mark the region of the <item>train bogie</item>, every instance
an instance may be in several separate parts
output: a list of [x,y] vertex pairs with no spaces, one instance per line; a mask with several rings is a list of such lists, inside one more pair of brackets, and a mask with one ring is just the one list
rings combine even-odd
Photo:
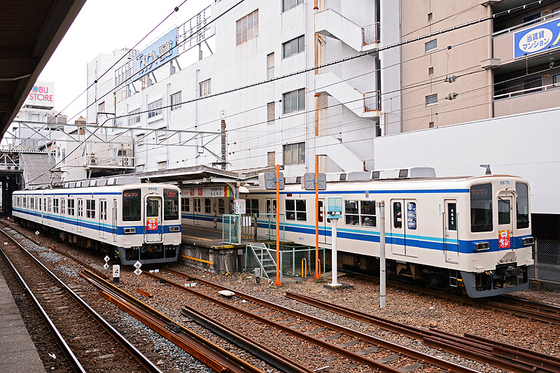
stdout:
[[144,264],[168,263],[177,261],[181,239],[181,230],[179,189],[175,186],[162,184],[139,184],[134,184],[63,188],[59,189],[18,191],[13,193],[13,217],[30,224],[39,225],[58,232],[61,238],[84,247],[95,248],[117,256],[123,265],[131,265],[139,261]]

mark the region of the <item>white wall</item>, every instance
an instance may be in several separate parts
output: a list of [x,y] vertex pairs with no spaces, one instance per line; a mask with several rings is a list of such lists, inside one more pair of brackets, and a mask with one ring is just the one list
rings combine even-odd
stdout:
[[518,175],[527,179],[531,185],[532,213],[541,213],[560,214],[560,195],[558,186],[560,182],[560,127],[558,123],[560,108],[473,122],[377,138],[374,142],[375,162],[375,169],[396,168],[415,166],[428,166],[436,168],[436,176],[460,176],[483,175],[484,171],[480,164],[490,164],[492,173]]

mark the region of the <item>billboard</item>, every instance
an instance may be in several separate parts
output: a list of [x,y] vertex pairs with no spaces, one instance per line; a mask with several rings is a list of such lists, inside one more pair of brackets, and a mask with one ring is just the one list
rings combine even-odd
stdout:
[[514,58],[516,58],[536,53],[560,46],[560,24],[557,18],[556,20],[542,24],[539,23],[537,26],[515,33],[514,38]]
[[138,54],[133,59],[133,79],[134,81],[151,72],[178,56],[177,45],[177,29],[175,28],[161,38]]
[[24,104],[25,105],[37,106],[42,107],[54,108],[55,104],[54,87],[54,82],[43,82],[37,81],[29,93]]

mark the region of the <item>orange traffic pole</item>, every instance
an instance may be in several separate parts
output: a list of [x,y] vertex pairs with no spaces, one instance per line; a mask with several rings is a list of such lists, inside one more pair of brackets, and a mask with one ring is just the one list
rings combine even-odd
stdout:
[[275,286],[282,286],[280,279],[280,264],[279,241],[279,207],[280,209],[279,200],[279,166],[277,163],[276,168],[276,266],[277,266]]

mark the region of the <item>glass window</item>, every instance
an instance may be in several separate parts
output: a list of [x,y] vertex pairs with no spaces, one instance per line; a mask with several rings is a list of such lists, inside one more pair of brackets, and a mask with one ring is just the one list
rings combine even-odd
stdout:
[[305,109],[305,89],[301,89],[293,91],[283,94],[283,113],[285,114],[296,111],[303,110]]
[[219,214],[221,215],[225,214],[225,203],[224,199],[221,199],[221,197],[218,201],[218,206]]
[[285,207],[286,219],[289,220],[295,220],[295,201],[293,200],[286,200],[285,203]]
[[523,183],[516,183],[516,191],[518,196],[516,201],[517,219],[517,228],[528,228],[530,219],[529,218],[529,188],[527,184]]
[[158,116],[162,114],[162,99],[158,99],[158,100],[148,104],[148,119]]
[[190,202],[189,198],[181,198],[181,211],[184,212],[189,212],[190,210]]
[[269,80],[274,78],[274,68],[275,64],[274,63],[274,53],[271,53],[267,55],[267,80]]
[[61,214],[65,214],[66,212],[66,200],[63,198],[62,197],[60,204],[60,210]]
[[429,51],[437,49],[437,39],[430,41],[425,43],[425,52],[429,52]]
[[149,217],[159,217],[159,200],[157,199],[149,199],[147,200],[146,211],[146,216]]
[[177,110],[181,108],[182,94],[182,93],[180,90],[179,92],[172,94],[170,97],[171,111]]
[[211,94],[211,79],[208,79],[199,83],[200,88],[199,95],[201,97],[206,96]]
[[269,102],[271,103],[267,103],[267,123],[270,124],[274,124],[275,118],[275,102]]
[[136,109],[129,112],[128,117],[128,125],[131,126],[135,124],[140,122],[141,119],[140,114],[140,109]]
[[141,221],[141,189],[134,189],[132,190],[127,190],[123,191],[123,221]]
[[303,52],[305,49],[305,40],[303,35],[301,36],[291,40],[284,43],[283,44],[283,58],[286,58],[299,53]]
[[502,198],[498,199],[498,224],[502,225],[505,224],[509,224],[511,223],[510,210],[510,200],[508,199],[500,199]]
[[94,219],[95,217],[95,200],[86,200],[86,217]]
[[54,200],[53,198],[53,211],[54,213],[58,213],[59,211],[59,199],[55,198]]
[[448,230],[456,231],[457,229],[457,220],[456,222],[457,216],[456,203],[448,203],[447,206],[447,214]]
[[75,200],[73,199],[68,199],[68,215],[73,216],[74,216]]
[[249,40],[258,36],[259,27],[258,14],[258,8],[257,10],[238,20],[236,24],[236,45],[239,45]]
[[247,200],[246,201],[246,213],[249,214],[255,214],[257,217],[259,214],[259,200],[257,199],[249,199]]
[[210,214],[211,212],[211,199],[207,198],[203,201],[205,201],[205,213]]
[[417,228],[417,213],[416,202],[408,202],[407,205],[407,229],[412,230],[416,230]]
[[403,228],[402,227],[402,206],[401,202],[393,202],[393,227],[399,229]]
[[305,164],[305,143],[298,143],[296,144],[288,144],[283,146],[283,151],[284,163],[285,165],[294,164]]
[[164,189],[164,220],[179,220],[179,194],[176,190],[168,189]]
[[283,0],[283,12],[288,10],[304,2],[302,1],[304,0]]
[[78,199],[78,217],[83,217],[84,215],[83,205],[83,201],[82,199]]
[[296,217],[298,221],[306,221],[306,201],[304,200],[296,200]]
[[437,104],[438,100],[437,94],[431,94],[433,95],[426,96],[426,106]]
[[470,188],[471,222],[471,232],[487,232],[493,230],[492,209],[492,186],[489,182],[488,184],[475,185]]

